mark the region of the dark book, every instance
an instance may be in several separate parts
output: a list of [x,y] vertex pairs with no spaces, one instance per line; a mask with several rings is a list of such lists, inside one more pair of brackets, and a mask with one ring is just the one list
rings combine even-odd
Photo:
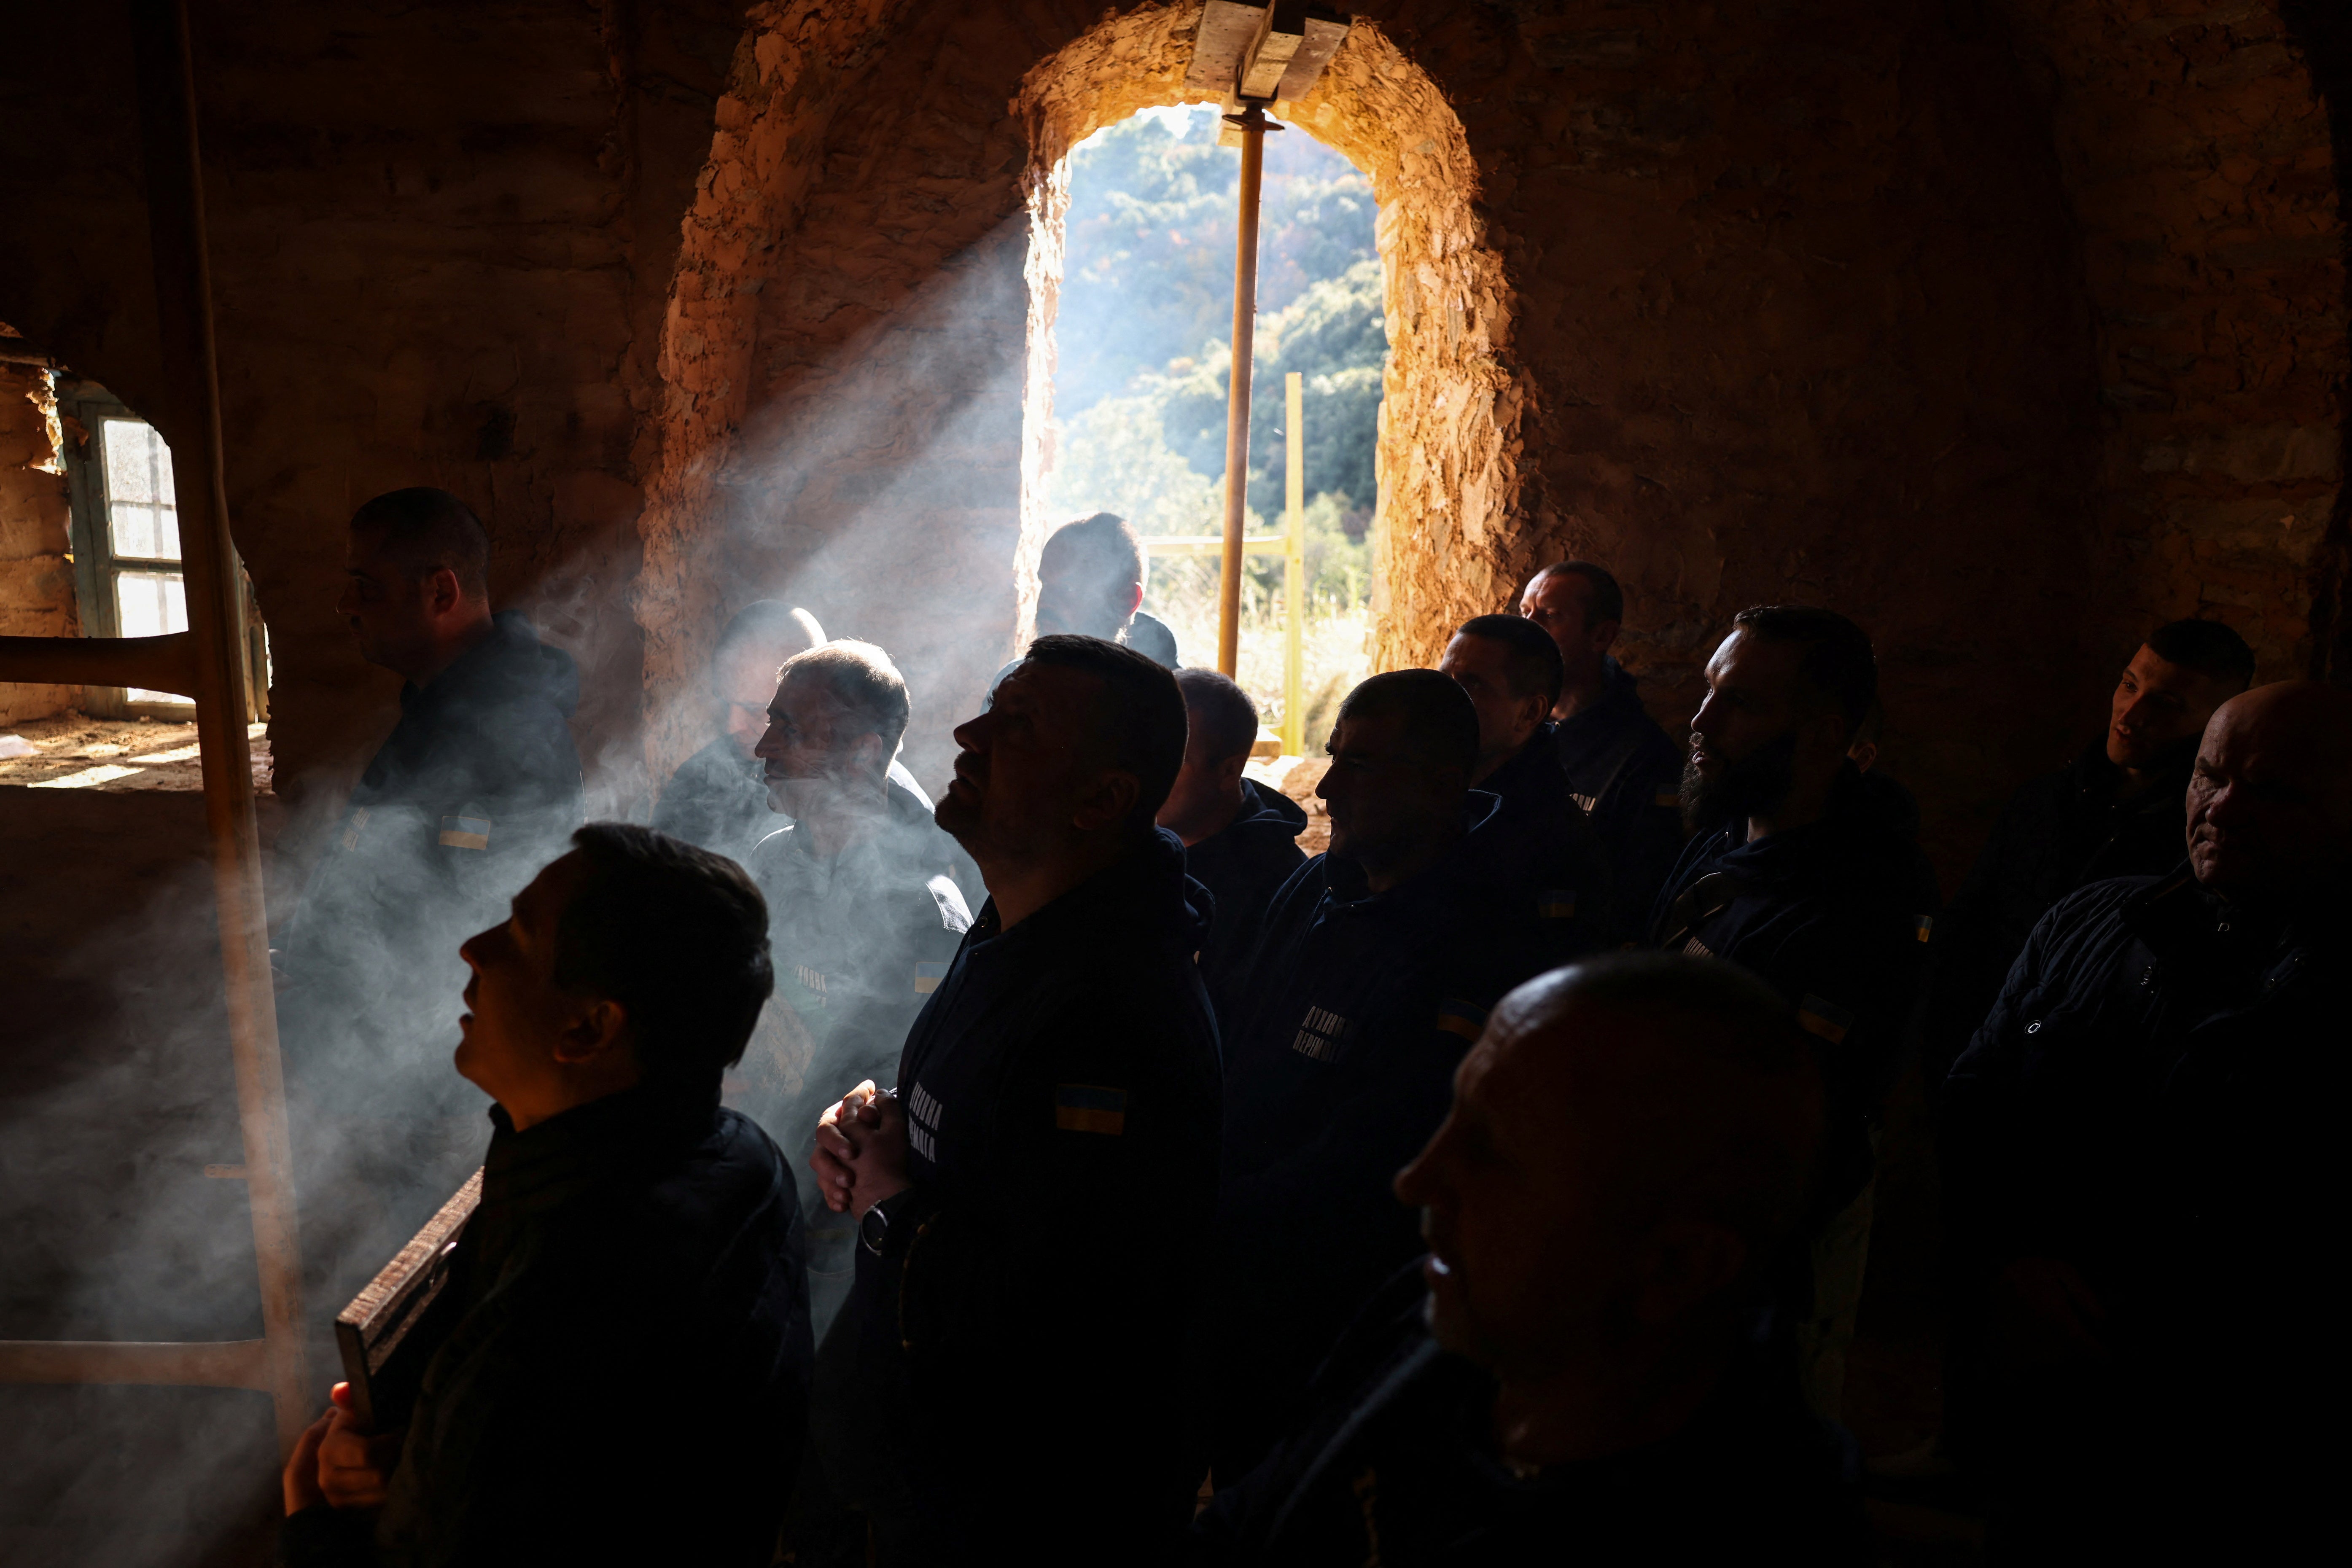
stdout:
[[479,1204],[483,1177],[478,1170],[336,1318],[336,1336],[355,1415],[375,1433],[387,1433],[405,1425],[419,1389],[425,1367],[445,1333],[454,1308],[447,1289],[458,1238]]

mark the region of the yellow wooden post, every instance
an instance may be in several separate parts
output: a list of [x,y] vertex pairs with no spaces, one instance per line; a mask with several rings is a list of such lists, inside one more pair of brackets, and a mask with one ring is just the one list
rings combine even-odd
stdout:
[[1305,753],[1305,720],[1303,690],[1303,631],[1306,610],[1302,396],[1302,374],[1293,371],[1285,376],[1286,448],[1286,631],[1283,742],[1284,753],[1296,756]]

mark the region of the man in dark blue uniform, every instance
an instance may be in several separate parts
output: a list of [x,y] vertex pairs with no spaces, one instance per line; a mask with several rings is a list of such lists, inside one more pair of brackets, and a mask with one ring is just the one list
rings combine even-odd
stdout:
[[1578,804],[1591,819],[1611,876],[1612,924],[1630,934],[1643,929],[1654,899],[1675,863],[1685,837],[1677,797],[1684,753],[1643,709],[1633,678],[1608,652],[1622,630],[1623,594],[1612,575],[1596,563],[1574,560],[1547,567],[1526,584],[1518,613],[1551,636],[1562,657],[1562,683],[1553,711],[1560,762]]
[[734,864],[634,825],[595,824],[513,899],[508,920],[468,939],[458,1070],[497,1101],[478,1205],[457,1242],[448,1285],[404,1342],[403,1353],[431,1352],[405,1430],[375,1434],[362,1424],[339,1384],[336,1405],[305,1434],[282,1477],[288,1515],[280,1560],[298,1568],[388,1563],[673,1562],[756,1568],[772,1561],[782,1489],[802,1443],[812,1358],[794,1180],[771,1140],[718,1101],[720,1072],[740,1053],[770,988],[765,913],[756,890]]
[[402,675],[401,720],[364,771],[340,822],[331,826],[279,953],[280,998],[306,1261],[331,1311],[457,1190],[478,1159],[479,1097],[446,1070],[462,973],[456,950],[559,851],[582,817],[582,776],[567,721],[577,702],[577,669],[569,655],[541,643],[522,617],[489,608],[487,531],[460,500],[440,489],[409,489],[377,497],[357,511],[349,529],[348,582],[339,605],[367,661]]
[[[793,819],[753,848],[745,866],[768,902],[777,989],[728,1100],[766,1127],[798,1167],[814,1152],[818,1119],[848,1084],[892,1080],[909,1026],[948,968],[971,921],[966,891],[935,868],[952,850],[942,829],[887,773],[912,712],[906,682],[881,647],[843,639],[796,655],[783,664],[757,750],[774,794]],[[848,1294],[854,1265],[855,1224],[828,1208],[812,1185],[806,1203],[814,1328],[820,1340]]]
[[2105,733],[2063,771],[2029,782],[2014,794],[1937,932],[1936,973],[1924,1029],[1928,1083],[1936,1084],[1983,1020],[2037,921],[2061,898],[2096,880],[2168,873],[2184,854],[2183,804],[2198,742],[2214,710],[2249,685],[2256,666],[2252,651],[2235,631],[2217,621],[2189,619],[2168,624],[2152,633],[2117,679]]
[[2326,1429],[2344,1394],[2335,1237],[2340,1233],[2347,1016],[2352,1015],[2352,693],[2294,681],[2259,688],[2225,702],[2207,726],[2185,799],[2188,863],[2164,876],[2100,881],[2065,898],[2040,921],[1987,1019],[1944,1088],[1940,1140],[1952,1249],[1977,1321],[1982,1437],[2000,1542],[2038,1561],[2278,1562],[2304,1556],[2334,1525],[2338,1468]]
[[1326,1568],[1558,1562],[1862,1563],[1868,1545],[1843,1444],[1804,1408],[1785,1359],[1758,1331],[1773,1261],[1793,1240],[1822,1143],[1825,1107],[1809,1045],[1768,989],[1726,964],[1647,953],[1609,958],[1544,976],[1507,996],[1457,1073],[1451,1115],[1395,1184],[1398,1197],[1421,1206],[1430,1256],[1377,1296],[1318,1376],[1313,1412],[1256,1471],[1221,1490],[1195,1528],[1193,1562]]
[[1451,1073],[1493,1004],[1513,985],[1588,949],[1550,867],[1533,865],[1493,796],[1467,789],[1477,753],[1477,715],[1460,686],[1434,670],[1404,670],[1371,677],[1347,698],[1328,744],[1331,764],[1318,786],[1333,825],[1329,852],[1308,861],[1275,897],[1248,967],[1239,1026],[1227,1041],[1223,1152],[1217,1228],[1215,1473],[1227,1481],[1248,1469],[1297,1415],[1308,1377],[1362,1299],[1417,1249],[1410,1216],[1391,1199],[1388,1182],[1444,1115]]
[[663,789],[651,821],[657,829],[742,862],[755,844],[780,826],[755,747],[765,731],[780,667],[795,655],[826,641],[821,626],[810,612],[775,600],[761,600],[738,612],[721,631],[709,671],[709,695],[718,713],[720,732],[679,765]]
[[[1154,824],[1185,751],[1184,701],[1170,674],[1134,651],[1096,638],[1040,637],[981,715],[957,729],[956,775],[937,813],[982,868],[990,897],[908,1038],[893,1094],[853,1094],[827,1113],[814,1165],[831,1202],[859,1219],[860,1248],[852,1300],[826,1341],[819,1373],[816,1439],[835,1490],[868,1514],[881,1563],[1147,1563],[1173,1554],[1202,1469],[1191,1336],[1216,1180],[1218,1075],[1215,1025],[1193,961],[1205,921],[1188,900],[1181,845]],[[1009,1506],[1050,1476],[1050,1510]]]
[[[1038,566],[1039,584],[1034,619],[1036,636],[1087,636],[1129,647],[1166,669],[1178,668],[1181,658],[1173,632],[1165,623],[1140,609],[1148,571],[1148,558],[1133,525],[1105,511],[1060,526],[1045,542]],[[991,693],[1018,664],[1018,659],[1001,668],[991,681]]]
[[1761,606],[1743,611],[1706,666],[1707,695],[1693,722],[1691,760],[1683,787],[1686,813],[1698,828],[1651,915],[1650,942],[1670,951],[1728,959],[1759,975],[1782,994],[1799,1023],[1824,1041],[1836,1154],[1835,1195],[1845,1205],[1819,1248],[1801,1347],[1807,1358],[1809,1393],[1824,1415],[1835,1415],[1866,1254],[1872,1181],[1869,1145],[1878,1101],[1891,1081],[1920,995],[1937,894],[1933,871],[1904,823],[1889,820],[1846,753],[1876,693],[1877,669],[1868,637],[1846,617],[1816,607]]
[[1522,837],[1529,859],[1574,868],[1560,879],[1563,895],[1573,892],[1574,916],[1594,945],[1611,945],[1633,932],[1613,924],[1607,872],[1593,832],[1559,763],[1555,721],[1549,717],[1559,691],[1560,663],[1556,645],[1539,627],[1517,616],[1486,616],[1467,621],[1452,637],[1438,667],[1469,695],[1479,721],[1479,758],[1471,778],[1474,788],[1494,795],[1502,803],[1497,823]]
[[1199,956],[1200,968],[1223,1022],[1231,1026],[1234,994],[1257,922],[1276,892],[1307,858],[1296,841],[1307,824],[1305,811],[1283,794],[1243,775],[1260,726],[1256,709],[1247,693],[1228,678],[1211,669],[1184,669],[1175,676],[1186,703],[1189,733],[1184,763],[1157,821],[1185,844],[1188,874],[1208,889],[1214,901],[1213,921]]

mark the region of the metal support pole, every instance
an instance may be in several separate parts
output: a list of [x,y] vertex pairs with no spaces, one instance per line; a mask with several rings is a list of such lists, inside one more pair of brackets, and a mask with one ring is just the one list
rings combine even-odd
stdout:
[[268,1363],[280,1446],[289,1450],[312,1413],[304,1366],[297,1225],[247,730],[245,658],[247,629],[228,536],[217,367],[192,59],[184,0],[132,0],[141,118],[164,384],[170,408],[203,776],[227,1009]]
[[1286,755],[1304,755],[1305,739],[1303,700],[1303,630],[1306,609],[1304,555],[1303,392],[1301,373],[1292,372],[1286,374],[1285,391],[1286,548],[1285,552],[1286,625],[1283,749]]
[[1226,498],[1219,607],[1218,670],[1229,677],[1236,675],[1239,607],[1247,489],[1251,382],[1264,136],[1268,126],[1262,104],[1251,103],[1240,114],[1226,117],[1227,122],[1238,128],[1242,138],[1226,457]]

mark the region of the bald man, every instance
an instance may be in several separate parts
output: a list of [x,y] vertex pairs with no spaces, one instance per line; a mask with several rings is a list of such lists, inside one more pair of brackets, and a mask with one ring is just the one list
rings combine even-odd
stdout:
[[1318,1378],[1314,1415],[1246,1479],[1223,1488],[1195,1530],[1197,1562],[1415,1565],[1569,1561],[1860,1563],[1864,1555],[1858,1500],[1844,1481],[1841,1443],[1802,1404],[1790,1364],[1758,1334],[1769,1273],[1797,1239],[1817,1183],[1827,1108],[1812,1046],[1769,988],[1718,961],[1649,953],[1604,959],[1543,975],[1505,996],[1456,1073],[1451,1114],[1394,1185],[1398,1197],[1419,1209],[1430,1256],[1375,1298]]
[[2334,1489],[2307,1425],[2314,1412],[2332,1412],[2341,1390],[2332,1289],[2352,961],[2345,889],[2352,883],[2352,693],[2311,682],[2257,687],[2221,705],[2204,730],[2186,797],[2186,863],[2168,875],[2096,882],[2062,901],[2038,924],[1990,1014],[1946,1082],[1942,1153],[1981,1418],[1979,1442],[2000,1506],[1995,1526],[2022,1551],[2269,1561],[2315,1529]]

